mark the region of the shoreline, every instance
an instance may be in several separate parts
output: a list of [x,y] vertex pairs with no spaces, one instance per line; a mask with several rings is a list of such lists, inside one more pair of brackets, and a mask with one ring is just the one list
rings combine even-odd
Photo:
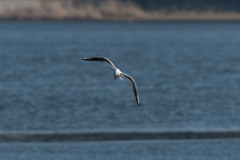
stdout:
[[100,19],[92,17],[87,18],[79,17],[63,17],[59,18],[51,17],[20,17],[16,16],[8,17],[0,17],[0,22],[5,21],[72,21],[93,22],[225,22],[223,21],[230,22],[239,22],[240,20],[240,13],[234,14],[222,13],[220,14],[202,14],[198,15],[186,14],[179,14],[161,15],[145,17],[134,17],[128,18],[130,17],[125,17],[117,18],[119,17],[113,18],[102,18]]

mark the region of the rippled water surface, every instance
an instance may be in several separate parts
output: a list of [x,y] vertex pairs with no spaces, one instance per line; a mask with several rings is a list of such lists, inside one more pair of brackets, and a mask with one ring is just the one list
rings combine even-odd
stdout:
[[[57,130],[101,130],[136,129],[177,130],[240,129],[240,97],[240,23],[135,23],[131,24],[123,23],[90,23],[28,22],[0,22],[0,131]],[[109,66],[99,62],[90,62],[82,61],[82,58],[90,56],[105,56],[112,60],[120,69],[133,77],[138,85],[141,107],[137,106],[131,86],[127,81],[114,80]]]
[[239,148],[240,142],[239,140],[206,140],[202,141],[165,141],[161,142],[157,141],[153,142],[147,142],[143,141],[139,142],[103,142],[93,143],[95,142],[87,143],[51,143],[47,144],[39,143],[27,143],[5,144],[0,144],[0,148],[1,160],[21,160],[25,159],[38,160],[77,160],[81,159],[104,160],[120,160],[124,159],[135,160],[156,160],[160,159],[169,160],[204,160],[202,159],[211,160],[235,160],[240,158]]

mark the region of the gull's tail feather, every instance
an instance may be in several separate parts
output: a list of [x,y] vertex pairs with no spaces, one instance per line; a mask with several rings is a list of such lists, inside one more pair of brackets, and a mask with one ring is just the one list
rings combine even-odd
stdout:
[[124,79],[120,76],[119,78],[124,81]]

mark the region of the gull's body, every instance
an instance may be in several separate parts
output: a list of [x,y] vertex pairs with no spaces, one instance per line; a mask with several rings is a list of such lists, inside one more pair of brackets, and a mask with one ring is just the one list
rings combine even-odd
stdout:
[[129,80],[132,84],[133,89],[135,96],[137,104],[140,105],[139,97],[138,96],[137,87],[135,82],[133,78],[130,76],[122,72],[117,68],[115,66],[108,58],[102,57],[91,57],[87,58],[83,58],[83,60],[90,61],[96,61],[105,62],[109,64],[114,70],[113,75],[114,73],[114,79],[120,78],[121,80],[122,78],[123,77]]
[[121,78],[121,75],[122,73],[117,67],[114,71],[114,79]]

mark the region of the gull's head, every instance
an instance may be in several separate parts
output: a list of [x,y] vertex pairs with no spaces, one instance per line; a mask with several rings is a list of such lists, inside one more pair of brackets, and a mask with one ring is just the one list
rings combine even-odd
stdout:
[[115,70],[112,72],[115,80],[118,78],[116,74],[116,70]]

